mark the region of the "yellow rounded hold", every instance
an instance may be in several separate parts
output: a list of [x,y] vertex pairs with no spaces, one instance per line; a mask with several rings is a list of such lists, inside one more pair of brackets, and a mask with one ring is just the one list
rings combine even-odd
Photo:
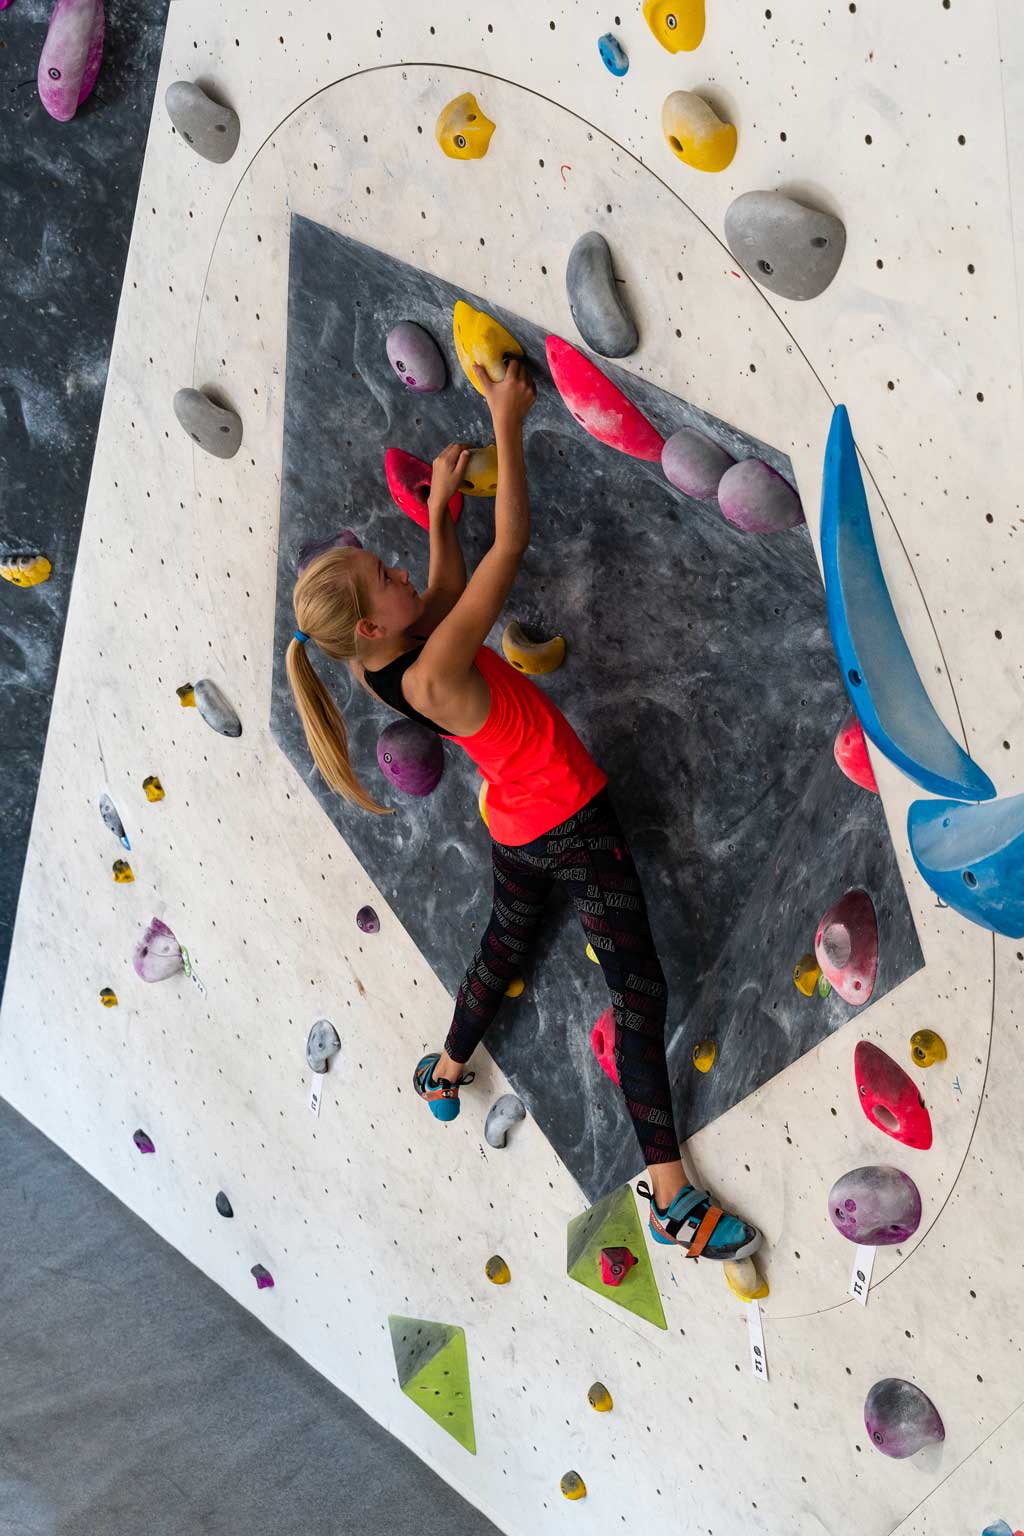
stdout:
[[525,982],[523,978],[515,978],[508,986],[505,992],[505,996],[509,998],[516,998],[523,994],[525,987]]
[[813,953],[805,953],[793,968],[793,983],[803,996],[811,997],[816,989],[821,972]]
[[158,776],[152,775],[144,779],[143,784],[143,788],[149,801],[154,802],[160,801],[166,796]]
[[769,1295],[768,1283],[760,1277],[752,1258],[746,1258],[737,1262],[726,1261],[724,1265],[725,1274],[730,1290],[743,1302],[763,1299]]
[[930,1030],[924,1029],[916,1032],[911,1038],[910,1044],[912,1057],[917,1066],[928,1067],[947,1058],[947,1051],[942,1037]]
[[543,642],[530,642],[518,622],[512,621],[502,634],[502,648],[506,658],[515,669],[530,675],[545,675],[557,669],[564,661],[566,653],[566,643],[564,637],[559,635]]
[[39,554],[34,556],[16,557],[9,558],[0,564],[0,577],[14,585],[26,588],[45,582],[50,576],[52,568],[51,563],[45,555]]
[[589,942],[586,947],[586,957],[595,963],[600,964],[600,961],[591,944]]
[[492,382],[500,382],[506,374],[505,355],[523,356],[523,348],[505,327],[485,312],[477,310],[464,301],[456,301],[453,312],[453,339],[457,355],[469,381],[478,392],[483,394],[483,389],[473,373],[473,365],[483,366]]
[[708,1072],[715,1061],[717,1050],[715,1042],[706,1039],[694,1046],[692,1054],[692,1061],[697,1070],[703,1073]]
[[579,1474],[574,1471],[570,1471],[563,1476],[560,1483],[561,1492],[567,1499],[576,1500],[586,1497],[586,1486]]
[[175,690],[182,707],[195,707],[194,687],[191,683],[182,685]]
[[478,798],[478,804],[480,813],[485,825],[489,828],[489,819],[486,804],[487,781],[483,780],[481,782]]
[[599,1412],[606,1412],[611,1410],[613,1406],[613,1400],[607,1388],[600,1382],[594,1382],[588,1390],[588,1400],[592,1408]]
[[692,167],[705,172],[719,172],[726,168],[734,157],[737,145],[737,133],[734,126],[723,122],[704,99],[692,92],[676,91],[667,98],[662,108],[662,129],[667,143],[677,157]]
[[657,40],[670,52],[693,51],[701,44],[705,29],[705,0],[644,0],[643,11],[644,17]]
[[435,128],[435,135],[438,143],[448,157],[463,160],[481,158],[486,154],[495,125],[481,110],[473,94],[467,92],[453,99],[440,112]]
[[459,488],[464,495],[475,497],[492,497],[496,495],[498,470],[496,445],[492,443],[486,447],[473,450],[468,459],[464,476],[460,483]]
[[105,1007],[110,1008],[118,1005],[118,999],[116,994],[111,988],[103,988],[99,994],[101,1002]]
[[133,883],[134,877],[130,864],[126,861],[119,859],[114,861],[113,868],[113,876],[115,883]]
[[511,1279],[510,1271],[505,1261],[499,1255],[494,1255],[486,1262],[485,1271],[488,1280],[497,1285],[504,1285],[509,1283]]

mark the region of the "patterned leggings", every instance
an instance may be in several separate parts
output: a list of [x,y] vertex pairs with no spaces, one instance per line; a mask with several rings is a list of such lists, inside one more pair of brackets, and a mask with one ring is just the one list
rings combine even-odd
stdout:
[[566,883],[587,937],[599,959],[610,990],[616,1025],[615,1058],[622,1090],[647,1166],[680,1158],[664,1045],[667,998],[665,977],[653,943],[644,897],[631,852],[605,787],[573,817],[530,843],[516,848],[492,843],[494,897],[489,923],[457,996],[453,1020],[444,1047],[453,1062],[466,1063],[494,1018],[510,981],[521,974],[538,930],[553,881]]

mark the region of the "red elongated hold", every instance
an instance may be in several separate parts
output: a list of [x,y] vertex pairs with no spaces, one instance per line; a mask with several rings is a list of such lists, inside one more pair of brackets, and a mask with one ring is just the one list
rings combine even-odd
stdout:
[[929,1114],[917,1086],[905,1071],[886,1053],[869,1041],[861,1041],[856,1045],[854,1062],[859,1101],[866,1115],[879,1130],[910,1147],[925,1151],[932,1145],[933,1133]]
[[877,794],[879,790],[867,750],[865,736],[861,725],[855,713],[851,711],[840,727],[835,739],[834,748],[835,761],[846,777],[858,786]]
[[[401,449],[389,448],[385,454],[385,473],[389,490],[397,506],[423,528],[429,531],[429,518],[427,502],[432,479],[432,466]],[[458,520],[462,507],[462,493],[457,491],[447,503],[454,522]]]
[[610,1247],[601,1249],[601,1264],[602,1280],[605,1285],[612,1286],[620,1285],[629,1271],[639,1261],[627,1247]]
[[616,1025],[613,1008],[609,1007],[604,1012],[593,1027],[591,1034],[591,1045],[598,1062],[612,1081],[619,1085],[619,1076],[614,1054],[616,1034]]
[[554,382],[567,409],[589,434],[621,452],[660,464],[664,438],[610,379],[573,346],[557,336],[549,335],[546,342],[547,359]]
[[822,918],[815,935],[815,956],[827,980],[846,1002],[861,1006],[869,1000],[876,980],[878,959],[878,933],[875,912],[870,896],[863,889],[855,888],[846,893]]

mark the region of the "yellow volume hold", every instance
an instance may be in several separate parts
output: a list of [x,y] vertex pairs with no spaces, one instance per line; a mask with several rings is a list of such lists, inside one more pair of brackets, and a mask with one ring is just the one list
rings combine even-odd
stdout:
[[463,160],[480,158],[486,155],[495,125],[482,111],[472,93],[464,93],[446,104],[439,114],[435,128],[435,138],[447,157]]
[[700,44],[704,35],[706,22],[705,11],[705,0],[644,0],[643,15],[655,37],[669,52],[694,51]]
[[726,1261],[724,1265],[725,1275],[730,1289],[743,1303],[763,1299],[769,1295],[768,1283],[760,1277],[752,1258],[746,1258],[739,1261]]
[[545,675],[557,669],[564,661],[566,653],[566,642],[564,636],[557,635],[546,641],[533,642],[528,639],[518,621],[514,621],[505,628],[502,637],[502,648],[507,660],[518,670],[529,675]]
[[474,497],[492,497],[496,495],[498,470],[496,445],[492,443],[485,447],[476,449],[471,452],[459,488],[463,494]]
[[669,147],[678,158],[694,168],[706,172],[721,172],[731,163],[737,149],[737,131],[733,125],[722,121],[704,99],[692,92],[676,91],[667,97],[662,110],[662,130]]
[[457,356],[469,381],[478,392],[483,394],[483,389],[473,373],[473,365],[482,365],[492,382],[500,382],[506,374],[505,355],[523,356],[523,350],[520,344],[501,323],[486,313],[461,300],[456,302],[453,312],[453,338]]

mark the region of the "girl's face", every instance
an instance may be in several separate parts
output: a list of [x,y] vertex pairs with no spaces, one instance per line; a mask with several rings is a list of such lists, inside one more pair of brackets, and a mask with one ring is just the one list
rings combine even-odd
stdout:
[[412,585],[407,568],[389,567],[369,549],[361,552],[363,569],[361,573],[369,602],[369,610],[357,627],[362,634],[361,625],[369,621],[367,638],[378,639],[401,633],[414,624],[424,611],[425,601]]

